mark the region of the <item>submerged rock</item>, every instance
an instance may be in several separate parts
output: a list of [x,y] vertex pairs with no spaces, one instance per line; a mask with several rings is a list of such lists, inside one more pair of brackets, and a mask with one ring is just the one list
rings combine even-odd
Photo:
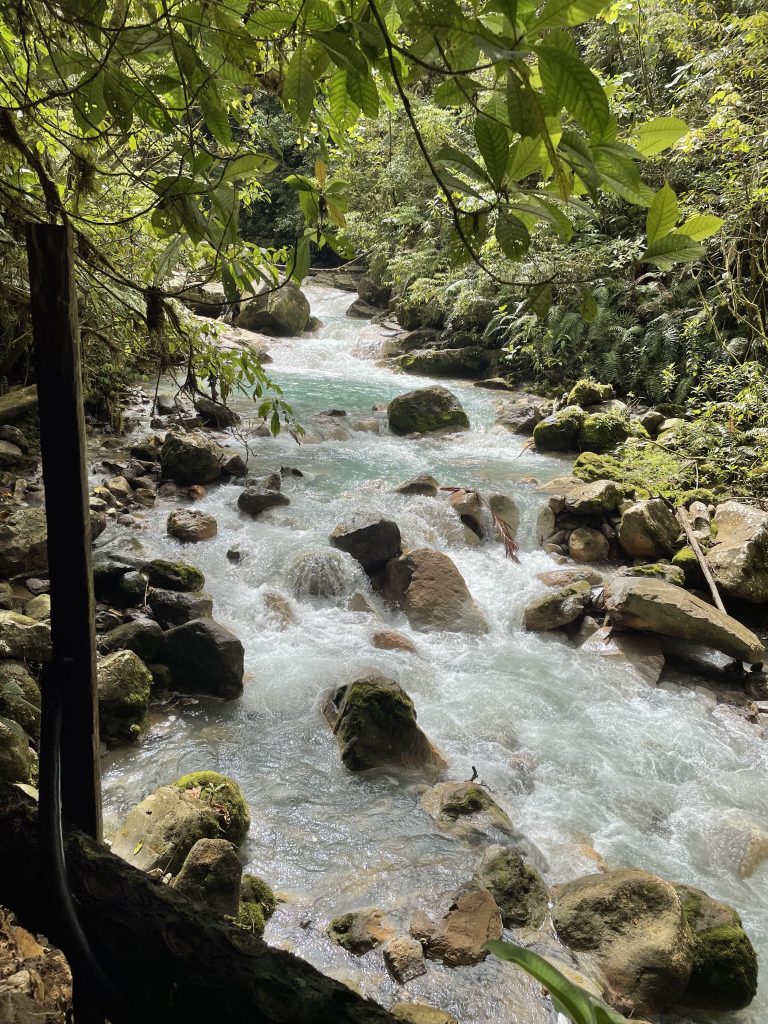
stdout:
[[581,644],[581,650],[604,657],[616,665],[628,667],[647,685],[656,686],[660,679],[665,663],[664,653],[659,643],[654,636],[631,634],[617,632],[610,627],[596,628]]
[[232,699],[240,696],[243,690],[244,652],[242,643],[232,632],[212,619],[202,618],[185,623],[166,631],[161,660],[170,670],[173,687],[184,692],[205,694],[226,699]]
[[736,620],[678,587],[658,579],[644,579],[618,576],[605,587],[605,607],[615,627],[637,629],[703,644],[741,661],[756,664],[763,660],[764,648],[758,637]]
[[337,526],[329,537],[330,543],[337,548],[348,553],[358,561],[366,573],[371,576],[382,570],[389,560],[398,556],[401,550],[401,539],[399,527],[394,521],[373,515],[356,515],[346,522]]
[[484,633],[488,631],[488,623],[474,601],[460,572],[447,555],[431,548],[419,548],[392,560],[387,564],[383,586],[383,594],[387,600],[403,608],[412,627],[419,630],[444,630],[452,632]]
[[394,928],[386,922],[384,912],[377,909],[368,909],[345,914],[331,921],[328,928],[328,933],[331,939],[348,952],[358,955],[362,955],[381,945],[394,936]]
[[286,575],[289,587],[295,597],[301,599],[308,597],[335,598],[349,593],[362,577],[359,566],[347,555],[332,549],[320,549],[316,551],[301,552],[293,558],[286,568]]
[[755,603],[768,602],[768,512],[736,501],[728,501],[718,505],[714,521],[717,527],[716,542],[707,554],[706,561],[719,588],[730,596]]
[[578,619],[584,612],[591,599],[591,584],[586,581],[577,581],[548,592],[531,602],[526,608],[524,614],[524,626],[527,631],[547,631],[560,628]]
[[351,772],[381,767],[394,767],[438,770],[445,766],[445,761],[418,726],[413,701],[397,683],[379,674],[373,674],[340,687],[326,695],[323,710],[338,742],[344,764]]
[[499,838],[499,833],[511,839],[527,857],[543,868],[547,865],[541,853],[514,826],[508,815],[495,801],[485,788],[474,783],[442,782],[432,787],[424,793],[421,799],[421,807],[435,822],[438,828],[460,838],[475,840],[491,837]]
[[397,434],[425,433],[445,429],[465,429],[469,427],[469,419],[457,397],[446,388],[439,386],[432,386],[411,391],[397,397],[390,402],[387,408],[387,413],[390,429]]
[[113,747],[136,740],[145,726],[152,680],[151,674],[141,659],[132,650],[120,650],[103,658],[98,665],[97,679],[98,684],[99,726],[100,736],[108,746]]
[[242,865],[233,845],[228,840],[203,838],[197,841],[190,851],[173,883],[173,887],[179,892],[203,905],[208,913],[224,916],[235,917],[239,908]]
[[473,881],[479,886],[489,890],[500,910],[503,924],[507,929],[524,927],[537,928],[543,923],[548,911],[549,891],[538,871],[530,865],[526,864],[520,852],[514,848],[495,845],[488,848],[478,868]]
[[415,914],[411,924],[411,932],[425,947],[428,956],[442,961],[446,966],[454,967],[478,964],[488,955],[485,945],[487,941],[502,938],[502,923],[500,911],[488,889],[472,886],[460,891],[455,895],[444,918],[437,925],[424,913]]

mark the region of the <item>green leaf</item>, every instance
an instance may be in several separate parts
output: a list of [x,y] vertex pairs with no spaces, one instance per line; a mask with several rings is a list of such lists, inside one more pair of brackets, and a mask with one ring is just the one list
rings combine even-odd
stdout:
[[139,853],[142,848],[144,844],[144,840],[140,840],[136,845],[133,850],[133,856],[135,856]]
[[663,187],[656,194],[648,210],[646,221],[646,232],[647,244],[650,245],[659,238],[665,236],[675,227],[679,214],[677,195],[666,182]]
[[521,218],[500,210],[495,228],[495,236],[502,251],[507,258],[514,261],[518,260],[527,253],[531,241],[529,232]]
[[488,178],[486,174],[479,164],[470,156],[455,148],[450,146],[443,146],[435,155],[435,159],[444,164],[452,165],[482,183],[487,184]]
[[584,321],[591,324],[596,319],[598,311],[598,305],[595,297],[592,291],[585,287],[582,291],[582,300],[579,307],[580,313]]
[[539,137],[523,137],[511,149],[507,174],[509,179],[513,181],[519,181],[543,167],[547,159],[546,147],[543,140]]
[[315,38],[320,42],[337,66],[364,76],[368,74],[368,64],[363,54],[356,46],[351,36],[340,29],[336,29],[331,32],[320,32],[315,34]]
[[360,75],[355,72],[346,71],[346,83],[349,94],[354,103],[367,118],[376,118],[379,111],[379,97],[377,88],[370,74]]
[[300,284],[309,271],[311,263],[310,242],[309,236],[305,235],[298,242],[292,251],[286,264],[286,274],[289,279],[293,279]]
[[681,120],[672,116],[656,118],[642,125],[636,130],[633,143],[634,148],[644,157],[649,157],[662,152],[674,144],[689,131],[688,126]]
[[608,5],[609,0],[547,0],[540,12],[528,28],[528,35],[539,34],[545,29],[549,30],[560,27],[573,27],[590,20],[598,13]]
[[642,262],[648,262],[653,264],[663,271],[670,270],[675,263],[687,263],[694,262],[705,254],[705,248],[698,242],[681,231],[676,231],[658,239],[646,249],[640,258]]
[[546,318],[552,305],[553,299],[553,292],[551,284],[545,283],[538,286],[528,295],[527,306],[536,316],[539,321],[543,322]]
[[535,136],[538,127],[532,101],[519,79],[510,72],[507,78],[506,98],[507,104],[507,116],[511,129],[522,136]]
[[89,73],[85,73],[73,96],[73,109],[76,122],[85,135],[91,135],[96,134],[107,112],[107,106],[104,94],[105,76],[100,73],[93,76]]
[[654,193],[642,180],[636,163],[633,159],[617,149],[614,144],[594,146],[595,166],[601,177],[604,185],[629,202],[640,206],[649,207],[653,200]]
[[500,187],[506,171],[509,155],[509,139],[506,127],[498,122],[486,116],[480,114],[476,117],[474,129],[476,141],[491,180],[496,188]]
[[261,174],[267,174],[277,166],[278,161],[267,154],[261,153],[253,153],[238,157],[228,162],[222,176],[222,181],[227,181],[252,177]]
[[598,79],[578,57],[558,47],[541,46],[536,49],[539,59],[539,69],[545,92],[557,108],[563,105],[581,125],[593,136],[600,138],[609,126],[611,116],[607,97]]
[[517,18],[518,4],[517,0],[490,0],[489,7],[505,16],[514,28]]
[[282,95],[284,100],[295,107],[297,118],[302,126],[308,123],[314,103],[315,93],[315,81],[312,63],[305,44],[300,42],[293,54],[285,72]]
[[722,218],[712,215],[697,214],[688,219],[680,228],[680,232],[697,241],[701,241],[717,233],[721,228],[724,222]]
[[198,99],[205,123],[218,143],[226,147],[232,143],[232,134],[227,111],[219,93],[211,80],[198,93]]

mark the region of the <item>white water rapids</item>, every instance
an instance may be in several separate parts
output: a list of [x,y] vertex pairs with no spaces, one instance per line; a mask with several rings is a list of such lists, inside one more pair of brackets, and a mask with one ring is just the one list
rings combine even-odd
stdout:
[[[397,998],[424,1001],[452,1012],[462,1024],[534,1024],[551,1019],[516,970],[489,960],[477,967],[450,970],[430,961],[426,975],[400,988],[389,978],[379,952],[353,958],[323,934],[329,919],[351,910],[379,906],[404,925],[417,908],[438,916],[448,907],[443,896],[471,878],[481,851],[440,833],[420,808],[418,790],[389,777],[358,777],[347,772],[319,707],[323,692],[374,667],[399,682],[415,701],[420,725],[449,760],[448,779],[468,780],[473,765],[517,826],[545,853],[552,884],[596,870],[582,847],[594,847],[612,867],[637,867],[698,887],[738,908],[765,970],[768,947],[768,866],[742,881],[734,848],[748,823],[768,832],[768,746],[745,721],[724,714],[695,689],[648,688],[629,671],[574,649],[561,637],[522,632],[522,609],[543,588],[534,575],[554,565],[533,543],[533,522],[545,498],[521,478],[562,476],[567,464],[529,452],[518,456],[524,440],[493,424],[495,394],[449,381],[470,416],[472,430],[448,437],[411,439],[359,431],[347,439],[298,446],[289,436],[253,440],[249,472],[259,475],[289,464],[305,474],[283,482],[292,503],[253,520],[238,513],[236,485],[214,486],[197,506],[217,517],[218,537],[191,548],[165,536],[166,505],[160,500],[142,533],[117,526],[110,543],[140,539],[147,556],[189,560],[205,572],[216,618],[239,635],[245,647],[246,691],[238,702],[181,705],[154,723],[142,744],[110,753],[105,764],[105,811],[108,830],[147,793],[188,771],[214,768],[240,782],[254,818],[244,851],[247,867],[289,897],[268,924],[265,937],[387,1005]],[[280,632],[263,606],[264,589],[288,590],[291,561],[301,552],[327,549],[331,529],[354,511],[375,511],[397,521],[408,546],[432,545],[450,554],[492,626],[488,636],[419,633],[374,597],[380,620],[317,597],[294,601],[298,623]],[[307,294],[324,326],[316,333],[272,343],[270,373],[279,382],[300,421],[331,407],[364,418],[375,404],[432,381],[398,374],[373,362],[384,338],[381,329],[343,317],[351,295],[310,286]],[[505,559],[502,544],[467,547],[455,517],[440,500],[394,494],[391,487],[419,473],[431,473],[442,484],[508,492],[523,509],[521,565]],[[375,650],[369,638],[380,628],[396,628],[412,637],[418,653]],[[764,1024],[768,1007],[768,979],[750,1009],[724,1018],[742,1024]],[[523,752],[532,762],[533,786],[525,786],[518,755]],[[226,560],[232,545],[244,552],[239,565]],[[351,588],[366,587],[361,573]]]

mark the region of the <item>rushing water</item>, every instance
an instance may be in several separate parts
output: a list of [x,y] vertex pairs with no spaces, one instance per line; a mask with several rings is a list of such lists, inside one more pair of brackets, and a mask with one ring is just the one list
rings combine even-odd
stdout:
[[[547,479],[564,473],[568,464],[525,451],[522,440],[493,425],[495,394],[451,382],[471,418],[472,430],[448,437],[409,439],[359,430],[346,439],[298,445],[287,436],[251,440],[251,473],[296,466],[305,476],[283,482],[292,504],[254,520],[239,516],[236,486],[215,486],[197,506],[217,517],[219,536],[190,550],[165,536],[163,507],[147,515],[148,528],[139,536],[147,554],[190,559],[205,571],[217,618],[242,638],[246,653],[246,691],[239,702],[186,704],[157,719],[142,745],[109,754],[104,778],[108,827],[152,789],[192,769],[217,769],[240,781],[254,817],[245,852],[248,867],[288,897],[267,927],[266,937],[388,1005],[394,998],[422,1000],[452,1011],[463,1024],[531,1024],[552,1018],[516,970],[493,962],[452,971],[430,961],[426,975],[399,989],[388,976],[379,953],[353,958],[331,943],[323,931],[332,916],[369,906],[382,907],[404,926],[416,908],[441,916],[446,894],[470,879],[480,852],[438,832],[419,806],[419,788],[386,776],[360,778],[347,772],[319,708],[323,692],[373,667],[399,681],[415,701],[421,726],[449,759],[448,779],[466,780],[474,767],[516,824],[546,854],[551,884],[595,870],[584,848],[593,847],[611,867],[632,866],[695,885],[738,908],[764,965],[768,941],[767,866],[745,881],[738,877],[738,843],[748,825],[768,830],[768,749],[754,729],[691,689],[648,688],[628,670],[574,649],[558,636],[526,634],[520,626],[525,603],[544,589],[534,576],[553,564],[532,542],[533,521],[543,501],[527,478]],[[380,616],[345,610],[342,600],[294,599],[298,624],[281,631],[263,605],[264,589],[288,591],[298,554],[328,550],[328,535],[337,523],[356,510],[382,512],[398,522],[406,544],[442,548],[455,561],[492,626],[487,637],[416,633],[367,590]],[[343,318],[351,295],[310,287],[313,310],[325,324],[316,334],[272,343],[270,370],[303,422],[324,409],[344,408],[348,420],[370,417],[373,406],[428,381],[399,375],[375,362],[384,337],[380,329]],[[504,490],[523,510],[521,565],[507,560],[499,543],[468,547],[453,515],[436,499],[395,495],[391,486],[426,471],[445,484]],[[384,623],[412,636],[417,654],[374,649],[369,638]],[[767,982],[750,1009],[725,1018],[734,1024],[763,1024],[768,1006]],[[368,587],[350,558],[342,566],[348,591]],[[225,558],[232,545],[244,554],[238,565]],[[520,760],[533,766],[530,786]]]

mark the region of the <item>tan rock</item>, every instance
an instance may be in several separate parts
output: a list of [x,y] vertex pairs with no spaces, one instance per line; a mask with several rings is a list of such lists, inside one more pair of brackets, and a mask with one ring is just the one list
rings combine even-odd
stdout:
[[717,531],[716,542],[707,554],[706,561],[720,589],[731,596],[755,603],[768,602],[768,512],[736,501],[728,501],[718,506],[715,516]]
[[372,640],[373,646],[379,649],[388,650],[401,650],[410,653],[416,653],[416,648],[412,641],[405,635],[397,631],[386,630],[374,633]]
[[476,604],[460,572],[448,556],[431,548],[419,548],[392,560],[387,564],[383,587],[384,596],[389,601],[403,608],[412,627],[419,630],[442,630],[454,632],[484,633],[488,631],[488,623]]
[[382,951],[385,964],[396,981],[402,985],[426,973],[422,946],[420,942],[408,935],[396,936],[385,943]]
[[571,558],[579,562],[599,562],[604,561],[608,558],[610,547],[607,539],[602,532],[590,527],[580,527],[571,533],[568,543],[568,552]]
[[457,893],[443,919],[435,926],[426,915],[420,915],[415,924],[418,939],[425,943],[427,955],[440,960],[447,966],[454,967],[479,963],[487,956],[484,943],[502,936],[502,924],[500,911],[488,889],[471,887]]
[[405,1024],[458,1024],[455,1018],[447,1012],[425,1004],[421,1004],[400,1002],[393,1005],[390,1011],[395,1018]]
[[331,921],[328,928],[328,933],[331,939],[347,951],[356,955],[362,955],[393,938],[395,934],[394,928],[387,920],[382,910],[372,908],[345,914]]
[[591,585],[586,581],[582,580],[548,591],[543,595],[533,600],[526,608],[524,614],[524,628],[530,631],[547,631],[563,627],[579,618],[583,613],[591,598]]
[[666,502],[659,498],[636,502],[623,512],[618,532],[619,543],[630,557],[652,561],[670,557],[675,550],[681,527],[675,514]]
[[170,536],[187,543],[195,543],[214,537],[217,533],[217,523],[213,516],[200,510],[186,509],[176,509],[169,514],[167,522],[167,531]]

